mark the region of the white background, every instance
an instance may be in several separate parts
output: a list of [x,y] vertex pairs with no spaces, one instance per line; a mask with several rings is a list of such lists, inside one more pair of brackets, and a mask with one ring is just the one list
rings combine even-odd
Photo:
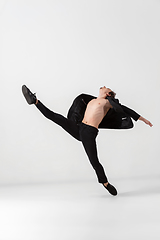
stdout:
[[73,182],[77,180],[84,181],[97,180],[94,172],[80,143],[67,134],[63,129],[43,117],[36,107],[27,105],[21,91],[21,85],[26,84],[48,108],[65,116],[74,98],[82,92],[97,96],[99,92],[99,87],[104,86],[109,87],[115,91],[121,103],[133,109],[153,123],[152,128],[140,121],[136,122],[134,128],[130,130],[100,130],[97,139],[99,158],[105,169],[110,180],[114,179],[131,178],[135,179],[141,175],[151,179],[155,176],[159,176],[159,129],[159,80],[160,74],[159,69],[160,57],[160,1],[156,0],[117,1],[81,0],[51,0],[44,1],[32,0],[21,0],[13,1],[9,0],[0,2],[0,101],[1,105],[0,116],[0,147],[0,184],[32,183],[69,181]]
[[[159,70],[160,60],[160,0],[136,0],[132,1],[124,0],[36,0],[0,0],[0,9],[0,129],[0,240],[86,240],[90,239],[95,240],[136,240],[159,240],[160,232],[159,226],[160,222],[160,186],[159,175],[160,161],[159,136],[159,84],[160,74]],[[136,122],[134,128],[129,130],[100,130],[97,139],[99,158],[104,167],[109,180],[118,189],[118,195],[114,198],[101,184],[97,184],[96,176],[88,160],[81,143],[74,139],[58,126],[44,117],[35,106],[28,106],[21,90],[23,84],[27,85],[47,107],[66,116],[73,99],[80,93],[86,93],[97,96],[101,86],[109,87],[115,91],[121,103],[133,109],[153,123],[152,128],[140,121]]]

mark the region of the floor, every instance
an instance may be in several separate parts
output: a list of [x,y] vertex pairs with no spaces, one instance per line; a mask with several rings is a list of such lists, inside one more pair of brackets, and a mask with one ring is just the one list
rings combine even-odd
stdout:
[[158,177],[153,179],[145,177],[134,179],[115,179],[114,184],[117,188],[119,194],[115,197],[110,195],[104,187],[94,181],[61,182],[46,184],[36,184],[5,186],[0,186],[0,240],[56,240],[86,240],[90,239],[95,240],[130,240],[134,239],[147,240],[151,239],[156,240],[160,240],[160,182]]

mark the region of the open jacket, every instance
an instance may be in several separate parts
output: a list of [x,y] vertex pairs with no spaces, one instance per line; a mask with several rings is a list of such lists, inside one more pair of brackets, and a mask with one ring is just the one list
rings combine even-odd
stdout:
[[[114,101],[121,106],[122,111],[121,112],[117,112],[112,108],[110,108],[106,115],[105,115],[98,128],[119,129],[126,129],[133,128],[133,122],[131,118],[133,118],[136,122],[140,116],[140,115],[133,110],[125,106],[120,104],[118,99],[113,99],[113,101]],[[83,94],[81,94],[75,98],[68,112],[67,117],[67,118],[72,120],[76,122],[77,124],[81,122],[82,122],[87,105],[92,99],[96,99],[96,97],[94,96],[82,93]]]

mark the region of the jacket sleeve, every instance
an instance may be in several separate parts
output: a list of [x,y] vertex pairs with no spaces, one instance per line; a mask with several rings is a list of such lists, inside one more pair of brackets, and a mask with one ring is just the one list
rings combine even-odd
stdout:
[[140,115],[138,113],[131,109],[123,105],[121,105],[122,108],[124,112],[136,121],[139,119]]

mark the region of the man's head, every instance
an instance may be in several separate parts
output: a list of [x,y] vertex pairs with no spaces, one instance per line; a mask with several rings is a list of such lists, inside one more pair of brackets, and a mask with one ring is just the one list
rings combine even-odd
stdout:
[[104,86],[105,87],[100,87],[99,94],[100,97],[104,97],[107,98],[105,97],[110,96],[114,98],[115,98],[116,93],[114,92],[109,88],[107,88]]

